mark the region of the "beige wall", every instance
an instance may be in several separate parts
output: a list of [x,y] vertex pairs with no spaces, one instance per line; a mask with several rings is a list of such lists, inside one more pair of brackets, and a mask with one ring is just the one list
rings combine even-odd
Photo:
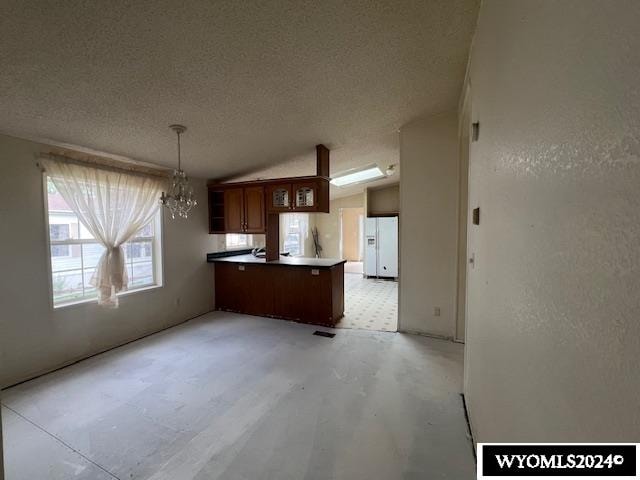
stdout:
[[482,5],[471,61],[472,120],[480,121],[480,140],[471,144],[470,173],[470,203],[481,207],[480,226],[469,226],[470,254],[475,254],[476,266],[469,271],[466,364],[466,394],[477,442],[637,442],[640,437],[640,160],[640,64],[636,53],[640,50],[640,1],[601,1],[523,2],[486,0]]
[[[456,112],[452,112],[413,122],[402,127],[400,134],[400,155],[402,166],[400,190],[400,239],[399,330],[453,338],[455,334],[456,281],[458,218],[457,212],[458,192],[458,126]],[[440,316],[435,315],[435,307],[440,308]]]
[[363,233],[361,230],[361,220],[364,216],[364,208],[359,207],[353,208],[343,208],[341,210],[342,236],[342,257],[347,260],[354,261],[362,261],[362,255],[361,248]]
[[315,224],[318,229],[323,250],[323,258],[340,258],[340,209],[347,207],[364,207],[364,194],[358,194],[350,196],[334,199],[330,201],[330,214],[319,213],[313,215],[315,218]]
[[120,309],[106,309],[91,303],[51,310],[43,187],[42,174],[36,166],[36,155],[47,147],[35,143],[0,135],[0,223],[3,232],[13,232],[3,236],[0,252],[0,269],[4,274],[0,290],[1,319],[0,346],[0,386],[5,386],[178,323],[211,310],[213,306],[213,275],[211,265],[206,263],[206,253],[214,246],[207,228],[207,198],[205,181],[195,181],[199,204],[188,220],[172,220],[165,214],[163,235],[164,287],[121,297]]
[[373,189],[368,189],[368,215],[379,213],[398,213],[400,206],[400,201],[399,184]]

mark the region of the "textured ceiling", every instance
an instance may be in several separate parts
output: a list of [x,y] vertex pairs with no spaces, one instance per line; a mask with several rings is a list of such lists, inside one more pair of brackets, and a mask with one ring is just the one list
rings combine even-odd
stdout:
[[417,116],[455,108],[465,71],[468,50],[477,14],[477,0],[407,1],[314,1],[240,2],[151,0],[95,2],[75,0],[4,0],[0,5],[0,130],[12,135],[66,143],[165,166],[175,165],[175,136],[166,126],[182,122],[189,128],[183,137],[183,165],[188,174],[208,178],[227,177],[283,163],[290,175],[313,168],[314,144],[323,143],[332,149],[332,172],[376,162],[382,167],[398,161],[397,128]]

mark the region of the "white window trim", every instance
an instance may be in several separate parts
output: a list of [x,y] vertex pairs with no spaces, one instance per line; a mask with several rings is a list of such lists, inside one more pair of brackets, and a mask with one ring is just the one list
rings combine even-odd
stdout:
[[[46,172],[42,173],[42,183],[43,193],[45,237],[46,240],[47,270],[49,289],[49,303],[52,310],[57,310],[91,304],[98,304],[98,298],[90,298],[55,304],[53,292],[53,270],[51,252],[51,245],[62,244],[74,245],[81,244],[92,244],[99,243],[94,239],[74,239],[59,241],[51,241],[50,236],[49,209],[48,201],[47,176]],[[153,271],[154,283],[137,288],[125,290],[117,293],[117,297],[126,297],[133,294],[144,293],[164,287],[164,250],[162,246],[164,242],[164,216],[161,208],[152,222],[155,222],[154,229],[156,233],[153,237],[140,237],[132,239],[128,242],[135,241],[151,241],[153,251],[152,258],[158,260],[153,262]]]

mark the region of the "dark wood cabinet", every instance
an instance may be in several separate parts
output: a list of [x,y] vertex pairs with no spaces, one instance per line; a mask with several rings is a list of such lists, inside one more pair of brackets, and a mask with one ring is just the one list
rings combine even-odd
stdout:
[[244,232],[244,212],[245,208],[244,203],[244,188],[235,188],[233,189],[228,189],[224,191],[224,204],[225,226],[225,231],[229,233],[240,233]]
[[268,264],[215,262],[215,289],[216,309],[261,316],[273,317],[320,325],[334,326],[344,314],[344,269],[342,263],[329,268],[317,268],[301,266],[288,266]]
[[318,210],[318,182],[312,181],[307,182],[293,183],[294,201],[293,209],[297,211],[312,212]]
[[229,183],[213,183],[209,185],[209,232],[221,234],[230,233],[244,233],[261,234],[266,233],[266,217],[268,213],[302,212],[329,213],[329,179],[321,177],[298,177],[290,179],[281,179],[277,181],[264,181]]
[[224,192],[225,191],[210,189],[209,192],[209,233],[225,233]]
[[244,231],[247,233],[264,233],[266,228],[265,223],[265,200],[264,187],[260,186],[244,187]]
[[[329,213],[329,150],[319,143],[316,147],[316,175],[228,183],[212,180],[208,181],[209,195],[209,233],[267,233],[266,220],[268,214],[274,214],[297,211],[302,212]],[[273,228],[269,231],[278,232],[277,225],[272,221]]]
[[328,179],[318,178],[312,178],[307,180],[298,181],[290,183],[279,183],[269,185],[267,189],[267,211],[271,213],[296,212],[329,212],[329,184]]
[[229,233],[266,233],[265,197],[265,188],[261,185],[256,186],[236,187],[229,188],[220,186],[209,188],[209,232],[222,234]]
[[264,269],[261,265],[226,263],[217,263],[215,267],[215,282],[216,308],[221,310],[246,313],[251,315],[266,316],[271,315],[273,311],[273,295],[265,295],[265,291],[273,281],[268,270]]
[[292,199],[293,198],[292,191],[292,184],[288,183],[281,184],[272,184],[267,186],[267,193],[266,197],[267,201],[267,211],[270,213],[277,213],[290,211],[293,204]]

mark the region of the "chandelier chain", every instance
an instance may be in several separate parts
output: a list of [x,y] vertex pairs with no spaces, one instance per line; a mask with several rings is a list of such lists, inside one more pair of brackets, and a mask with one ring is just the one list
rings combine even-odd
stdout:
[[167,208],[173,220],[176,215],[182,218],[187,218],[190,210],[197,205],[193,190],[185,173],[181,167],[181,140],[180,135],[187,129],[182,125],[170,125],[171,129],[175,131],[177,135],[178,159],[178,169],[174,171],[169,191],[167,193],[163,192],[160,198],[160,203]]

